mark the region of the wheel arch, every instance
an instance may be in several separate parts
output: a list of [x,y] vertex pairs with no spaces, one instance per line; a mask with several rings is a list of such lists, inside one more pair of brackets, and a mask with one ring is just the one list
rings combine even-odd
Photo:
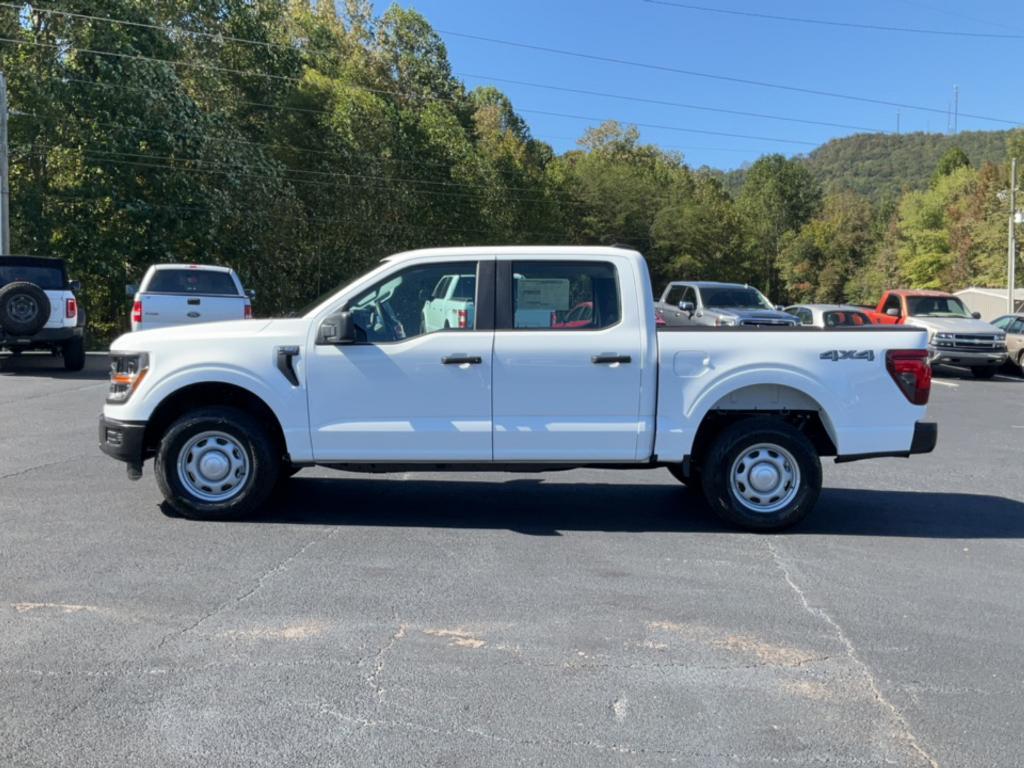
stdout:
[[804,388],[791,384],[746,383],[714,393],[714,397],[701,398],[691,412],[693,419],[699,423],[688,455],[690,464],[698,465],[718,435],[728,427],[740,420],[758,417],[774,417],[793,425],[808,437],[819,456],[837,456],[838,440],[836,430],[823,403]]
[[240,385],[219,381],[212,381],[186,385],[166,395],[155,408],[147,421],[142,447],[146,456],[153,455],[162,437],[171,423],[185,413],[196,408],[211,406],[222,406],[235,408],[250,413],[266,425],[277,449],[283,457],[287,458],[287,444],[282,426],[273,409],[258,395]]

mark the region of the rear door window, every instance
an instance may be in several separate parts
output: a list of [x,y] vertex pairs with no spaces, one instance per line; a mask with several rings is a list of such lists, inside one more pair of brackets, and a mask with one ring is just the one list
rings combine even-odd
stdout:
[[621,306],[616,269],[612,264],[603,262],[589,262],[517,261],[512,263],[512,303],[513,327],[519,329],[594,330],[610,327],[618,323],[621,317]]
[[145,293],[189,294],[238,296],[239,292],[230,274],[225,272],[193,269],[169,269],[155,271],[149,283],[144,289]]
[[455,300],[466,301],[473,301],[476,294],[476,278],[472,275],[462,275],[457,278],[457,282],[451,298]]

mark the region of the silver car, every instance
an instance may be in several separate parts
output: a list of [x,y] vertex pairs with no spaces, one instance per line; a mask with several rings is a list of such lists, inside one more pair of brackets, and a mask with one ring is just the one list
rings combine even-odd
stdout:
[[772,304],[760,291],[748,285],[704,281],[700,282],[673,282],[666,287],[660,300],[655,303],[656,315],[669,326],[712,326],[721,327],[744,326],[794,326],[798,324],[793,317]]
[[1024,312],[1002,316],[993,321],[992,325],[1006,332],[1006,344],[1009,358],[1024,374]]
[[798,319],[801,325],[823,328],[846,327],[856,327],[872,325],[872,320],[864,308],[851,305],[825,304],[801,304],[787,307],[785,311]]

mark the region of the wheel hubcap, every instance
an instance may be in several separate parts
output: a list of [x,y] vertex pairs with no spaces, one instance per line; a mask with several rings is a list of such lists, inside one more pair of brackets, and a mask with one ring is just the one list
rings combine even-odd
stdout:
[[250,462],[248,454],[240,442],[232,435],[219,431],[207,431],[194,436],[182,447],[178,457],[178,475],[183,486],[191,494],[201,500],[209,502],[224,502],[238,495],[246,486],[250,478]]
[[797,495],[800,485],[800,470],[795,458],[785,449],[778,445],[765,443],[752,446],[743,450],[733,463],[730,474],[730,484],[733,495],[741,505],[754,512],[764,514],[774,513],[788,506]]
[[36,300],[30,296],[22,295],[15,295],[8,304],[7,313],[10,318],[17,322],[29,322],[35,319],[39,310]]

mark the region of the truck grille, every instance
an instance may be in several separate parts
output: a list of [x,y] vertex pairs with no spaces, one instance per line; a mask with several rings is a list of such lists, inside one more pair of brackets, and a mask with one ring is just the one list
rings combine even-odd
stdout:
[[742,320],[740,324],[744,326],[792,326],[796,324],[795,321],[791,321],[783,319],[767,318],[752,318]]
[[1003,346],[1002,342],[997,342],[996,336],[987,334],[955,334],[952,348],[961,351],[985,351],[1002,350]]

